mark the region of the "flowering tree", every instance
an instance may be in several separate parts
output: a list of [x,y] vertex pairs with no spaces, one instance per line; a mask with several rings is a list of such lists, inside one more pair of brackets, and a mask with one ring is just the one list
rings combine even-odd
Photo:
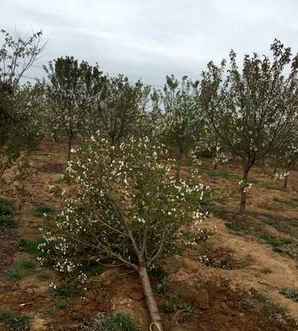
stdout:
[[36,126],[34,120],[36,117],[32,115],[36,109],[34,105],[30,104],[29,99],[31,99],[32,95],[34,89],[27,85],[20,87],[19,84],[20,80],[33,64],[42,50],[41,40],[42,36],[41,32],[38,32],[26,39],[21,38],[15,38],[6,31],[1,29],[0,46],[0,178],[7,167],[11,165],[11,161],[15,160],[19,155],[21,151],[28,150],[32,147],[36,137]]
[[162,107],[161,111],[162,115],[162,120],[160,130],[161,137],[170,150],[174,151],[176,162],[176,173],[177,179],[180,175],[181,161],[188,152],[192,150],[199,137],[202,133],[202,129],[204,121],[196,97],[196,89],[197,85],[192,83],[186,76],[183,77],[181,83],[173,76],[167,76],[167,81],[162,96]]
[[[37,145],[42,137],[42,134],[40,116],[41,105],[38,99],[39,89],[36,85],[32,85],[28,83],[15,89],[14,94],[6,94],[2,100],[0,91],[0,95],[0,159],[0,178],[4,173],[16,160],[22,153],[25,158]],[[1,109],[2,105],[5,109]]]
[[44,237],[45,241],[41,248],[49,256],[45,262],[52,263],[57,271],[73,274],[77,273],[83,282],[87,276],[81,271],[87,261],[102,261],[107,260],[119,262],[133,269],[139,274],[152,322],[162,331],[162,325],[160,315],[152,290],[147,270],[152,268],[163,258],[172,254],[178,245],[185,243],[184,234],[189,224],[194,236],[204,215],[205,190],[203,184],[195,184],[190,178],[189,183],[170,177],[171,170],[164,160],[166,155],[162,148],[151,143],[148,138],[137,139],[132,137],[128,139],[117,148],[107,139],[97,136],[91,138],[87,145],[75,153],[76,159],[69,163],[67,171],[76,186],[76,194],[65,200],[65,205],[54,229],[45,231]]
[[242,69],[238,67],[236,60],[236,54],[232,51],[230,55],[229,67],[224,60],[220,66],[209,63],[208,70],[203,73],[200,100],[211,127],[223,146],[235,156],[241,158],[243,166],[243,175],[240,184],[240,213],[245,212],[246,202],[246,193],[249,186],[248,179],[249,172],[256,162],[270,155],[277,155],[289,141],[290,133],[297,117],[298,100],[297,95],[297,75],[298,57],[291,57],[291,51],[276,40],[271,46],[273,54],[273,61],[264,55],[261,59],[256,53],[252,56],[246,55],[244,59]]
[[297,163],[298,159],[298,127],[296,122],[296,124],[293,131],[289,135],[288,143],[282,149],[278,155],[274,155],[273,159],[274,171],[274,175],[275,179],[283,179],[283,188],[286,189],[288,185],[288,180],[290,173],[290,171],[294,168]]
[[71,154],[71,150],[74,140],[78,135],[82,135],[91,125],[94,120],[91,120],[90,110],[100,94],[106,81],[106,77],[103,75],[98,66],[90,66],[87,62],[83,61],[80,63],[72,57],[61,57],[49,63],[48,67],[44,65],[44,69],[48,76],[49,82],[47,88],[48,102],[50,110],[49,115],[49,121],[52,125],[50,126],[52,130],[57,136],[61,135],[66,136],[68,141],[67,160],[70,160]]
[[147,115],[145,111],[146,105],[146,99],[148,95],[148,87],[139,82],[131,84],[126,76],[122,75],[120,75],[113,77],[109,77],[105,89],[105,93],[101,95],[98,99],[97,107],[94,119],[95,119],[96,130],[100,130],[106,137],[110,139],[111,143],[118,146],[124,139],[131,135],[140,135],[140,128],[143,128],[143,121],[146,120]]
[[228,162],[230,157],[230,153],[228,151],[221,143],[219,139],[212,129],[211,131],[208,123],[205,119],[205,124],[202,128],[201,133],[196,142],[195,146],[193,150],[193,155],[196,155],[197,157],[204,156],[212,159],[213,169],[216,170],[219,164],[224,164]]
[[14,38],[10,33],[3,29],[0,32],[2,36],[1,41],[3,41],[0,47],[0,89],[4,89],[13,91],[18,86],[20,81],[24,75],[32,66],[41,52],[43,48],[42,39],[42,32],[40,31],[34,34],[27,38]]

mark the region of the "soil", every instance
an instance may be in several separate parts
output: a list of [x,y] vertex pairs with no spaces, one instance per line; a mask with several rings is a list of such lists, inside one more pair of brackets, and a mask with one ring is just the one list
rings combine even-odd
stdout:
[[[234,174],[234,177],[208,175],[205,169],[213,170],[210,160],[204,160],[202,180],[209,184],[214,192],[215,203],[211,210],[211,215],[206,222],[205,227],[216,228],[215,234],[208,239],[205,245],[192,252],[185,252],[184,256],[175,256],[164,262],[164,269],[167,279],[166,290],[162,293],[156,292],[167,330],[211,331],[298,330],[298,303],[284,297],[279,291],[284,288],[298,288],[298,272],[296,259],[282,250],[274,252],[273,247],[258,238],[265,234],[277,238],[296,240],[295,225],[298,219],[298,202],[296,208],[298,173],[294,172],[289,181],[289,189],[281,190],[282,183],[274,183],[262,168],[256,168],[251,176],[255,183],[248,197],[248,210],[247,219],[238,220],[248,224],[253,230],[241,232],[245,226],[241,225],[238,233],[230,229],[227,225],[238,221],[235,216],[238,206],[238,183],[237,178],[241,173],[241,168],[237,163],[220,167],[217,171]],[[1,229],[0,236],[0,312],[10,311],[19,316],[31,316],[31,330],[79,330],[81,325],[92,319],[100,312],[125,311],[132,315],[144,331],[148,329],[148,316],[140,283],[136,275],[129,270],[121,269],[107,269],[90,280],[87,291],[67,297],[56,297],[49,289],[49,283],[53,281],[63,284],[62,280],[52,271],[38,265],[33,255],[21,251],[18,247],[19,239],[36,240],[40,238],[39,228],[49,220],[35,215],[33,210],[40,205],[46,205],[56,209],[60,208],[59,194],[66,185],[61,179],[65,165],[65,146],[47,143],[42,145],[31,157],[32,168],[31,175],[26,178],[25,192],[20,199],[22,203],[16,219],[18,226],[14,229]],[[10,280],[7,273],[21,260],[30,260],[35,264],[34,270],[18,280]],[[14,190],[11,183],[0,187],[0,196],[9,199],[19,200],[18,192]],[[9,330],[7,325],[1,323],[0,330]],[[160,279],[152,278],[155,287],[159,284]],[[199,259],[199,255],[207,255],[208,261]],[[272,223],[275,219],[282,219],[284,222]]]

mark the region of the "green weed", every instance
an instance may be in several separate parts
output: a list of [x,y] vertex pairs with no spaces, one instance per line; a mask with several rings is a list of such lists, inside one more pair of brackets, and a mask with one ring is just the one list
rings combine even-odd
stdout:
[[284,295],[287,298],[292,300],[293,301],[298,303],[298,289],[292,288],[284,288],[280,290],[280,293]]
[[1,226],[8,227],[15,227],[15,208],[13,204],[10,201],[0,198],[0,228]]
[[12,269],[7,272],[7,276],[10,280],[14,281],[17,281],[22,279],[27,276],[30,275],[35,268],[35,264],[33,262],[26,260],[20,260],[22,261],[17,261],[15,265]]
[[29,331],[30,329],[30,318],[31,317],[18,315],[17,313],[11,312],[1,312],[0,310],[0,323],[1,323],[8,329],[6,330],[17,331]]

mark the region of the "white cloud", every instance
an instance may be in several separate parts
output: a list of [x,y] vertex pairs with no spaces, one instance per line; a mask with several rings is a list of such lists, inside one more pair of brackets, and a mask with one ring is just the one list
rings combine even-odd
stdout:
[[[105,71],[116,72],[123,72],[133,79],[143,78],[147,83],[162,84],[165,74],[174,73],[181,77],[185,72],[195,78],[209,60],[219,61],[228,55],[229,50],[233,48],[240,54],[254,51],[267,52],[270,44],[276,36],[296,51],[298,47],[296,14],[298,9],[298,3],[294,0],[273,1],[269,0],[211,0],[207,1],[187,0],[182,1],[174,0],[153,0],[144,2],[139,0],[52,0],[45,3],[39,0],[1,0],[0,21],[4,28],[21,33],[29,33],[40,28],[48,41],[47,46],[40,60],[40,64],[58,56],[70,55],[87,60],[92,63],[99,62]],[[36,65],[31,75],[41,75],[41,72]]]

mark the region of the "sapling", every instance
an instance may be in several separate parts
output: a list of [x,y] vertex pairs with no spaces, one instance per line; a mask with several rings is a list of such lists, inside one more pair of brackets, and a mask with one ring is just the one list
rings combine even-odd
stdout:
[[175,253],[177,247],[191,244],[195,237],[185,235],[188,230],[200,234],[200,224],[205,215],[206,189],[204,185],[195,182],[191,175],[185,179],[176,179],[167,161],[167,154],[162,146],[154,144],[147,138],[130,138],[118,146],[112,145],[110,141],[98,134],[80,149],[74,152],[73,161],[68,163],[67,172],[73,184],[73,194],[65,199],[63,209],[54,228],[45,230],[44,235],[45,242],[40,247],[47,257],[42,262],[52,264],[57,271],[72,275],[77,275],[82,282],[87,281],[83,266],[89,261],[114,261],[134,270],[140,277],[152,323],[159,330],[163,330],[160,313],[152,289],[148,271],[156,267],[162,259]]
[[196,97],[197,93],[197,84],[192,82],[186,75],[182,78],[181,82],[173,76],[166,76],[166,82],[162,94],[160,91],[161,105],[160,138],[173,154],[176,162],[176,176],[179,178],[183,158],[187,156],[201,138],[203,133],[204,119]]
[[218,138],[222,146],[234,156],[242,159],[243,173],[240,185],[240,213],[244,213],[246,206],[247,189],[250,185],[249,180],[249,172],[255,164],[273,155],[278,155],[290,141],[290,134],[297,119],[298,100],[297,96],[298,56],[291,56],[291,48],[286,48],[280,41],[275,40],[271,47],[273,55],[271,60],[268,56],[261,57],[255,53],[251,55],[246,55],[243,60],[243,65],[239,67],[234,50],[230,54],[230,60],[228,64],[224,60],[219,67],[210,61],[207,69],[203,74],[200,91],[200,101],[210,124],[210,128]]

